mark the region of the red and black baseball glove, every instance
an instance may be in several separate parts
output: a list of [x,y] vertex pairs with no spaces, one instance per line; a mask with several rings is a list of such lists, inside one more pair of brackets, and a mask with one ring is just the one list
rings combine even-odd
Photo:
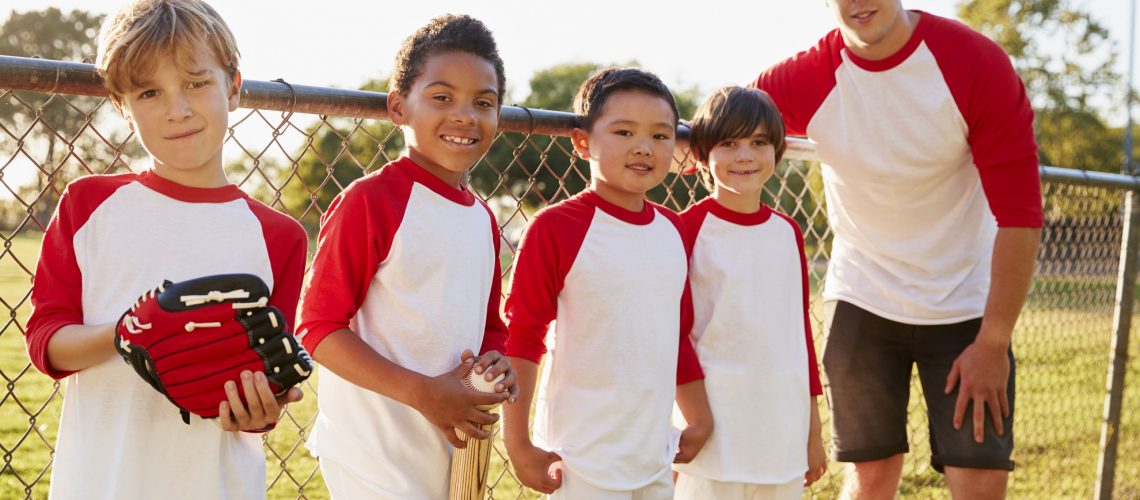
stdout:
[[189,412],[207,418],[217,417],[219,404],[226,399],[224,384],[228,381],[239,381],[241,371],[263,371],[274,393],[279,395],[310,376],[313,364],[309,355],[286,329],[285,317],[278,309],[267,305],[270,293],[265,283],[257,276],[246,274],[208,276],[176,283],[167,282],[141,296],[119,321],[116,330],[115,348],[142,378],[181,409],[184,421],[189,422]]

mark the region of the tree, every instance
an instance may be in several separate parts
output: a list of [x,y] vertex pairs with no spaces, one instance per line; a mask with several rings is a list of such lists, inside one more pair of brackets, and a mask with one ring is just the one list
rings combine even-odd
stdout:
[[1065,0],[970,0],[959,4],[959,18],[997,42],[1010,56],[1025,85],[1036,114],[1035,127],[1042,164],[1115,172],[1121,169],[1121,151],[1097,106],[1120,101],[1120,77],[1114,70],[1116,51],[1107,30],[1086,11]]
[[[11,134],[20,137],[20,141],[4,140],[0,149],[13,157],[34,163],[39,167],[36,182],[30,186],[9,186],[17,193],[19,200],[4,210],[25,211],[28,215],[15,226],[45,227],[66,183],[82,174],[109,171],[121,154],[125,139],[106,133],[106,141],[91,133],[105,100],[97,98],[26,92],[13,92],[0,102],[0,119]],[[78,10],[65,13],[56,8],[49,8],[41,11],[13,12],[0,28],[0,55],[91,62],[96,55],[95,38],[102,16]],[[14,219],[6,213],[4,220]],[[29,128],[31,133],[22,135]]]
[[[333,198],[353,181],[395,159],[403,148],[403,138],[391,123],[386,121],[328,117],[307,128],[306,133],[310,138],[293,157],[297,159],[295,168],[282,190],[281,196],[286,212],[296,218],[312,233],[319,224],[319,218],[327,209]],[[388,79],[367,81],[359,90],[382,92],[387,91]]]

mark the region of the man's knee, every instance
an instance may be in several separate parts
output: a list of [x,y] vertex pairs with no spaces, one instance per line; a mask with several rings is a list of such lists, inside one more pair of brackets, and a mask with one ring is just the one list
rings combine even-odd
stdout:
[[884,459],[849,463],[847,467],[843,491],[841,498],[848,500],[889,500],[895,498],[902,470],[904,454],[898,454]]
[[984,469],[947,466],[945,470],[947,484],[954,499],[966,499],[995,500],[1005,499],[1006,494],[1009,471],[1001,469]]

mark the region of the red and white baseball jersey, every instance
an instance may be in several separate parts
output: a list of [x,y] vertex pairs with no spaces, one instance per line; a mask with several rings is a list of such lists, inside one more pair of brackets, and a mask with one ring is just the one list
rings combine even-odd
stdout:
[[847,49],[838,29],[825,36],[817,45],[763,72],[753,85],[769,93],[782,111],[789,133],[814,139],[821,161],[829,220],[835,236],[824,293],[825,300],[844,300],[889,319],[912,324],[943,324],[981,317],[988,292],[992,250],[997,227],[1041,227],[1043,219],[1032,111],[1023,86],[1002,48],[959,22],[920,12],[920,19],[908,43],[894,55],[881,61],[864,61]]
[[183,423],[179,410],[144,381],[118,355],[87,369],[72,373],[52,369],[47,358],[48,341],[62,326],[114,324],[141,294],[158,286],[163,280],[180,281],[214,274],[249,273],[259,276],[273,290],[269,303],[293,318],[305,265],[307,237],[296,221],[252,199],[234,185],[210,189],[185,187],[149,172],[80,178],[69,185],[44,236],[32,292],[33,312],[27,323],[28,353],[37,369],[57,379],[68,377],[54,459],[50,496],[55,499],[187,498],[264,498],[266,466],[260,435],[223,431],[217,423],[192,416],[189,426]]
[[546,335],[552,320],[555,324],[549,361],[545,364],[534,421],[536,445],[559,453],[568,468],[594,486],[616,490],[641,488],[669,469],[677,447],[669,419],[677,385],[700,379],[702,374],[688,336],[692,322],[692,309],[687,280],[688,256],[677,214],[647,201],[642,212],[631,212],[606,201],[591,190],[540,211],[528,226],[519,249],[506,308],[510,331],[506,353],[538,363],[547,351]]
[[[452,187],[404,157],[353,183],[335,199],[324,216],[311,273],[302,296],[298,334],[307,350],[319,353],[321,341],[335,330],[349,328],[386,359],[430,377],[455,369],[465,348],[477,353],[502,349],[507,330],[499,313],[501,287],[498,226],[490,210],[468,190]],[[450,447],[440,432],[415,409],[344,380],[328,369],[320,371],[317,417],[308,446],[314,455],[331,460],[389,492],[393,498],[443,498],[447,495]]]
[[812,397],[822,394],[809,317],[809,285],[802,236],[794,220],[763,205],[757,213],[744,214],[727,209],[709,197],[681,213],[692,254],[689,273],[693,296],[694,324],[692,335],[705,378],[705,385],[714,419],[715,431],[692,463],[676,466],[679,472],[717,481],[768,484],[781,484],[803,475],[807,468],[807,447]]

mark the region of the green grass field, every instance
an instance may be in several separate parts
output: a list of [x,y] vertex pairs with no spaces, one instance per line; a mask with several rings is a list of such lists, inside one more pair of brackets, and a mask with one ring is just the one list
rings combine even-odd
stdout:
[[[1011,498],[1087,498],[1094,492],[1111,332],[1112,278],[1040,278],[1014,339],[1018,360],[1016,472],[1011,476]],[[5,463],[0,473],[0,498],[45,498],[50,475],[50,446],[54,444],[63,390],[28,365],[21,328],[28,315],[29,270],[33,270],[39,243],[34,237],[13,238],[0,255],[0,300],[10,311],[0,335],[0,369],[7,389],[0,399],[0,449]],[[315,461],[302,445],[316,410],[315,383],[311,384],[303,402],[290,406],[287,417],[266,438],[269,498],[328,498]],[[903,498],[948,498],[940,475],[930,467],[924,412],[917,384],[912,395],[911,452],[907,458],[901,492]],[[1126,396],[1116,477],[1116,498],[1140,498],[1140,390],[1133,389]],[[522,492],[504,467],[501,454],[493,451],[492,498],[538,497]],[[805,496],[835,498],[840,482],[842,466],[832,463],[830,474]],[[1140,368],[1133,362],[1126,379],[1133,388],[1140,383]],[[1140,356],[1139,340],[1133,340],[1131,359]]]

